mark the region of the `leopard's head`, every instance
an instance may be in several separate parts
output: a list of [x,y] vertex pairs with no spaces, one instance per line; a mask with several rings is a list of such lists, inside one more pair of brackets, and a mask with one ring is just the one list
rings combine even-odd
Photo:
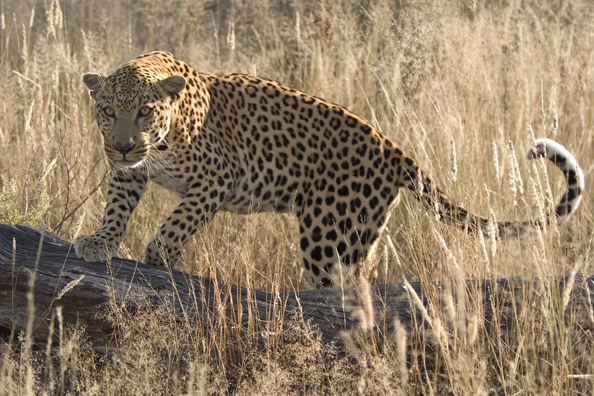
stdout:
[[173,105],[186,85],[186,79],[179,75],[170,76],[162,79],[129,64],[108,77],[103,77],[98,74],[85,74],[83,80],[95,101],[95,109],[97,122],[104,139],[104,147],[110,163],[114,168],[134,168],[152,158],[151,154],[156,153],[166,147],[165,139],[169,132],[172,118]]

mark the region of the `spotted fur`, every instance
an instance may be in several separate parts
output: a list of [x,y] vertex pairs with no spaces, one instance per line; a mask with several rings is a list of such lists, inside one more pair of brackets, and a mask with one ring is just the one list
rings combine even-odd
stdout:
[[[339,106],[270,80],[246,75],[221,75],[198,73],[189,65],[164,52],[151,52],[131,61],[108,77],[92,74],[84,75],[84,81],[94,97],[97,121],[104,138],[105,150],[112,169],[105,214],[101,228],[92,235],[78,237],[75,242],[76,255],[90,262],[105,262],[116,255],[130,216],[140,199],[149,179],[176,192],[181,198],[180,204],[167,219],[147,248],[145,262],[154,266],[174,265],[193,234],[207,223],[221,210],[244,214],[261,211],[294,212],[300,223],[300,246],[304,264],[316,286],[330,286],[338,279],[337,270],[357,268],[370,256],[384,228],[401,188],[411,191],[427,210],[444,222],[472,232],[488,233],[490,221],[471,213],[452,202],[435,187],[424,171],[391,140],[377,131],[368,121]],[[555,219],[561,223],[574,213],[580,201],[584,185],[581,171],[572,155],[552,140],[539,140],[528,153],[529,158],[544,156],[557,164],[568,180],[568,189],[555,211]],[[542,225],[540,220],[496,223],[498,237],[519,237]]]

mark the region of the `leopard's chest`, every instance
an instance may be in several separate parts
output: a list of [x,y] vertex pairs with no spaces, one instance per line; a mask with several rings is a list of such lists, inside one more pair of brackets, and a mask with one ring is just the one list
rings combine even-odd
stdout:
[[189,188],[185,180],[185,174],[180,168],[169,166],[155,165],[150,168],[149,173],[149,180],[176,193],[181,197],[185,196],[188,192]]

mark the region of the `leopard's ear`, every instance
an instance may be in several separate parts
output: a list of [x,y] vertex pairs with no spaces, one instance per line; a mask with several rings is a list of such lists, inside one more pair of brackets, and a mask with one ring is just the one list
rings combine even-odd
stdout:
[[185,88],[186,84],[186,79],[182,76],[178,75],[174,75],[158,82],[155,84],[153,89],[157,92],[161,93],[161,95],[170,97],[172,100],[176,100],[180,92]]
[[92,73],[88,73],[83,76],[83,82],[91,92],[91,94],[94,98],[96,93],[100,91],[103,87],[105,83],[105,79],[101,75]]

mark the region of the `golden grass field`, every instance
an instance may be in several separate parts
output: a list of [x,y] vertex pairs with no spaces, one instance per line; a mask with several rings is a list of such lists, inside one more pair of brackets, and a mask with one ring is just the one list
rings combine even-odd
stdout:
[[[535,138],[547,137],[556,140],[572,152],[584,170],[586,189],[579,212],[566,224],[524,241],[492,243],[437,223],[406,191],[385,232],[397,248],[392,250],[385,236],[380,245],[379,282],[494,279],[522,275],[546,277],[577,272],[592,273],[593,204],[594,74],[594,4],[585,0],[403,1],[374,0],[154,1],[7,0],[1,3],[0,60],[0,222],[33,224],[72,240],[79,234],[90,234],[100,225],[106,193],[107,162],[82,76],[89,71],[107,75],[138,54],[158,49],[172,52],[201,72],[254,74],[276,80],[341,105],[365,117],[415,159],[453,200],[486,217],[492,211],[498,220],[526,220],[540,215],[551,202],[545,198],[549,187],[556,203],[565,189],[565,179],[553,165],[527,161],[524,154]],[[63,343],[38,358],[22,357],[19,344],[5,346],[0,357],[0,395],[33,394],[378,394],[590,394],[594,392],[594,365],[579,358],[590,354],[591,338],[575,347],[572,337],[557,328],[556,311],[551,310],[543,325],[528,319],[519,334],[517,349],[494,346],[499,340],[471,338],[477,321],[469,320],[452,340],[452,349],[440,351],[441,369],[430,377],[402,364],[402,351],[412,339],[403,333],[381,352],[363,343],[344,357],[322,343],[303,320],[276,343],[237,339],[226,326],[204,329],[188,329],[168,321],[166,313],[151,311],[149,306],[131,318],[114,307],[111,314],[118,325],[117,352],[105,356],[94,351],[85,340],[84,329],[63,329]],[[312,285],[299,257],[297,222],[293,216],[273,214],[244,216],[222,213],[194,237],[179,267],[184,271],[265,291],[310,289]],[[174,195],[153,184],[148,188],[129,225],[119,256],[139,259],[161,223],[178,203]],[[542,346],[559,352],[545,363],[533,351]]]

